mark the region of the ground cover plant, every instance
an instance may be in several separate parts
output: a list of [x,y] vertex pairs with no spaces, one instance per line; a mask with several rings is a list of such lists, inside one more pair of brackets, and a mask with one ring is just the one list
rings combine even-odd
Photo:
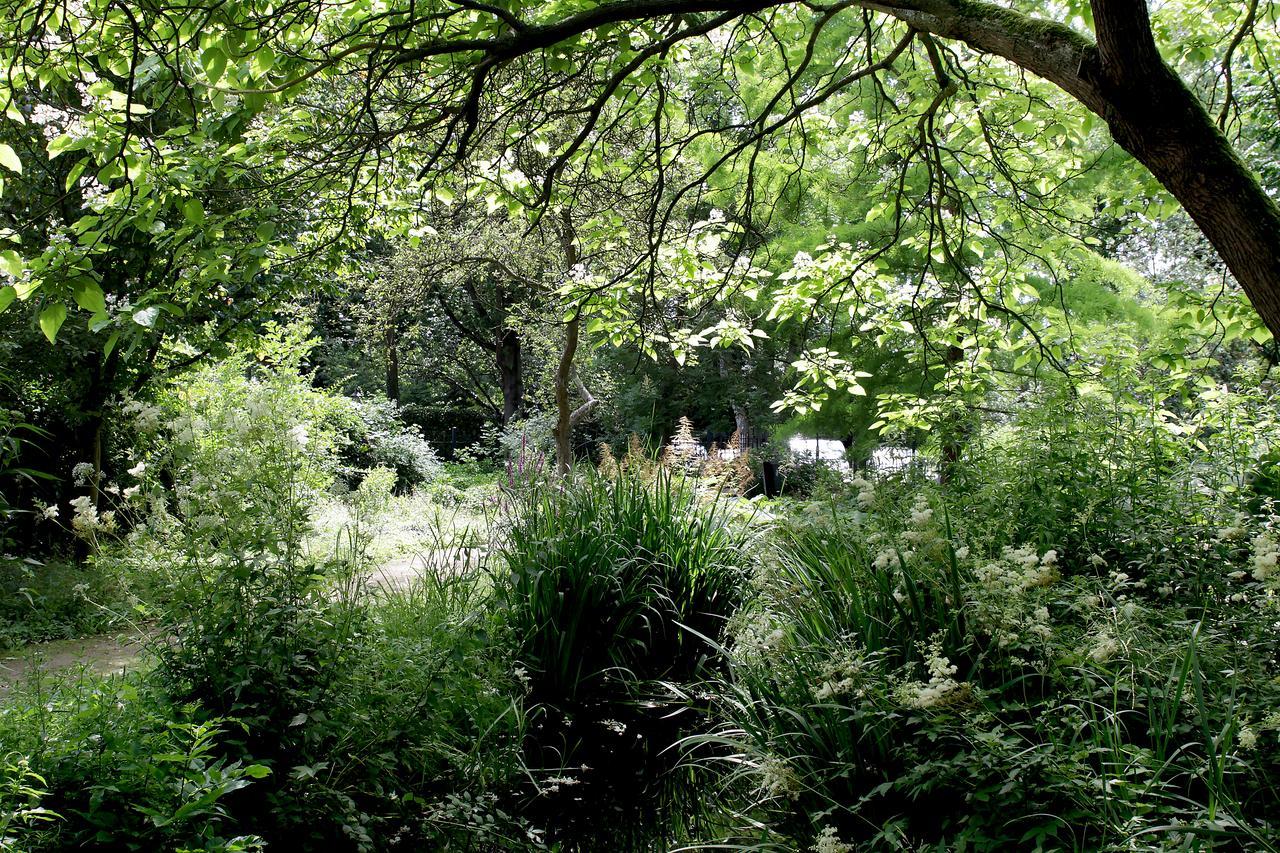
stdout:
[[0,0],[0,663],[0,850],[889,851],[905,850],[1248,851],[1280,848],[1280,110],[1278,0],[763,0],[289,0]]

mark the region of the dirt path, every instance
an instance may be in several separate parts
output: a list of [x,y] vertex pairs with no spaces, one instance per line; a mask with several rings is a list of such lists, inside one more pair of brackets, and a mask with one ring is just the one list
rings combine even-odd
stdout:
[[[112,633],[72,639],[35,643],[8,653],[0,653],[0,696],[25,678],[35,669],[51,673],[82,667],[99,674],[111,674],[125,671],[141,658],[145,644],[141,637],[125,633]],[[369,574],[367,580],[369,593],[405,591],[428,568],[439,569],[421,556],[410,556],[395,559]]]
[[0,695],[30,675],[34,668],[49,673],[81,667],[100,674],[109,674],[124,671],[137,661],[142,654],[144,643],[141,638],[127,634],[106,634],[67,640],[57,640],[32,644],[22,649],[0,655]]

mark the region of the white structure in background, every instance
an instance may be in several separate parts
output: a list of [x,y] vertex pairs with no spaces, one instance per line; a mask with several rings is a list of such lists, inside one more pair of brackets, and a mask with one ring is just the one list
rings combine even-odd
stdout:
[[845,455],[844,445],[839,440],[813,438],[802,436],[793,436],[789,441],[789,449],[798,458],[805,458],[821,462],[836,470],[847,471],[850,467]]
[[917,452],[912,448],[889,446],[876,447],[868,461],[868,468],[882,474],[891,474],[905,471],[915,464],[917,459]]
[[[793,436],[789,441],[789,450],[798,457],[817,460],[839,471],[850,471],[850,466],[846,458],[844,445],[840,441],[802,436]],[[883,475],[902,473],[918,463],[918,454],[914,449],[896,446],[879,446],[871,454],[866,466],[871,470]]]

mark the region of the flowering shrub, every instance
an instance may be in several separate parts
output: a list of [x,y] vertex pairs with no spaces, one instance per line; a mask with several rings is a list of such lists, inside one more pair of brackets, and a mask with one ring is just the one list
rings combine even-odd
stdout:
[[403,422],[398,405],[385,399],[373,398],[349,400],[331,414],[339,452],[338,470],[348,481],[357,482],[365,471],[378,467],[389,468],[396,473],[398,490],[405,491],[438,480],[443,475],[443,463],[417,427]]
[[[1110,436],[1112,455],[1078,460],[1080,472],[1111,465],[1109,486],[1066,479],[1045,493],[1058,506],[1021,511],[1024,483],[982,457],[956,471],[956,483],[945,491],[917,479],[856,477],[844,505],[800,504],[776,526],[774,555],[760,571],[755,597],[732,622],[729,677],[709,688],[722,727],[688,742],[703,766],[720,768],[723,796],[757,823],[713,840],[738,845],[765,840],[792,849],[1193,849],[1206,834],[1241,848],[1263,847],[1276,837],[1279,782],[1280,602],[1276,567],[1280,552],[1271,508],[1238,488],[1187,494],[1180,478],[1222,476],[1221,447],[1208,443],[1198,458],[1181,450],[1187,469],[1163,465],[1164,490],[1147,480],[1151,435],[1130,432],[1128,445],[1098,423],[1089,423],[1088,434]],[[1052,465],[1031,476],[1053,477]]]

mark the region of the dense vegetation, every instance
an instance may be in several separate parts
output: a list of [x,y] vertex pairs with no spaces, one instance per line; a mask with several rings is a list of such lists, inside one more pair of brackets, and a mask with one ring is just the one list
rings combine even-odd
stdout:
[[484,1],[0,0],[0,548],[0,850],[201,850],[1276,850],[1280,845],[1280,294],[1280,8],[1268,0],[1217,2],[906,0],[899,2]]

